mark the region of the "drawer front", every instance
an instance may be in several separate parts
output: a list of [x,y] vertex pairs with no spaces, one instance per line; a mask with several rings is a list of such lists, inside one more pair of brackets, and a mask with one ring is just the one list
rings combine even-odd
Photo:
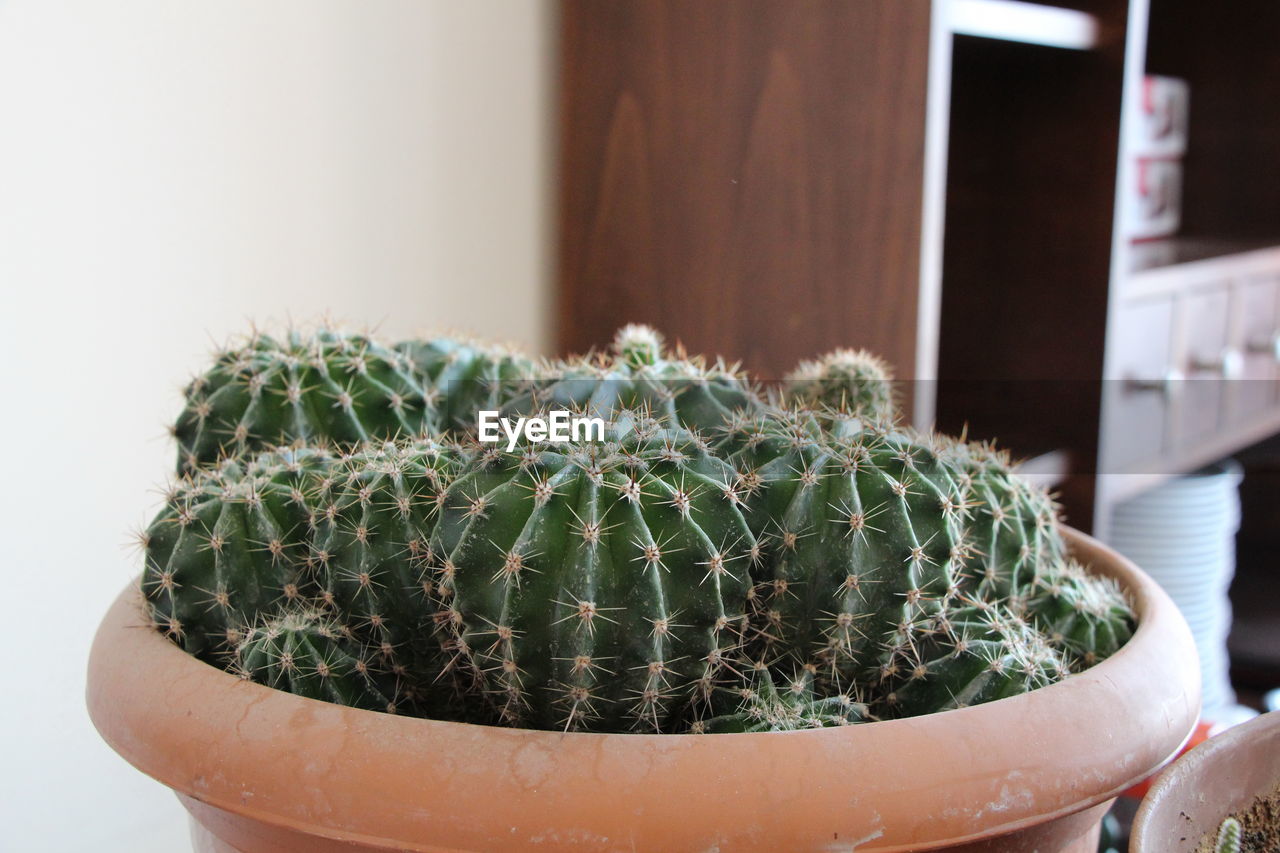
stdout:
[[1185,344],[1181,369],[1186,377],[1179,406],[1180,410],[1178,439],[1181,446],[1194,445],[1215,434],[1226,424],[1225,408],[1229,379],[1239,375],[1240,353],[1229,345],[1230,293],[1225,282],[1221,285],[1198,289],[1185,296],[1184,316]]
[[1232,398],[1228,407],[1234,422],[1247,423],[1277,404],[1278,355],[1280,357],[1280,303],[1278,299],[1280,284],[1274,277],[1249,279],[1239,284],[1237,291],[1238,301],[1234,344],[1242,354],[1241,382],[1231,384]]
[[1110,337],[1115,380],[1105,383],[1106,426],[1103,436],[1103,472],[1140,471],[1144,465],[1157,461],[1168,446],[1168,412],[1172,396],[1183,383],[1171,379],[1176,367],[1173,348],[1174,306],[1170,297],[1154,297],[1120,305],[1117,310],[1115,331]]

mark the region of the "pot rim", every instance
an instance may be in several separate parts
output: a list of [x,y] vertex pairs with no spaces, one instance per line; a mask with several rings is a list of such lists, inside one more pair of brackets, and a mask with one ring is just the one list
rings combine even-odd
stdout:
[[103,738],[132,765],[185,796],[268,824],[332,839],[421,851],[482,847],[496,839],[578,849],[824,848],[894,851],[978,841],[1065,816],[1106,801],[1168,762],[1189,738],[1199,713],[1199,674],[1190,630],[1167,595],[1131,562],[1085,534],[1065,529],[1071,551],[1093,571],[1116,578],[1134,600],[1139,626],[1123,649],[1091,669],[1030,693],[960,710],[838,728],[790,732],[701,735],[567,733],[502,728],[397,716],[338,706],[247,682],[190,656],[147,627],[136,582],[122,591],[99,628],[90,657],[87,690],[90,715]]

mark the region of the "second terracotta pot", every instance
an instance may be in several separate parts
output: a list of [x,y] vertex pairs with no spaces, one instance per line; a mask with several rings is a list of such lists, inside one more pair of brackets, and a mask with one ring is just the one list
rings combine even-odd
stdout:
[[1206,741],[1182,757],[1160,775],[1143,801],[1135,820],[1131,838],[1130,853],[1193,853],[1207,834],[1215,836],[1224,818],[1249,807],[1255,799],[1275,791],[1280,784],[1280,712],[1273,712],[1236,726]]
[[1024,695],[957,711],[843,728],[764,734],[689,735],[560,734],[397,717],[314,701],[239,680],[188,655],[143,624],[140,595],[132,588],[120,596],[98,633],[91,657],[88,690],[89,711],[104,738],[131,763],[174,789],[194,817],[200,849],[252,851],[636,850],[657,851],[823,850],[896,851],[945,848],[1040,853],[1092,850],[1099,818],[1115,794],[1152,772],[1177,752],[1197,721],[1199,690],[1192,639],[1175,607],[1153,582],[1120,556],[1079,533],[1069,533],[1074,554],[1095,571],[1117,578],[1137,604],[1139,628],[1123,650],[1089,671]]

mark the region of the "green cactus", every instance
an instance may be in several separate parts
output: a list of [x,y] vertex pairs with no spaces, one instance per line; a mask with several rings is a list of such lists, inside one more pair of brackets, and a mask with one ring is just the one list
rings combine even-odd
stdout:
[[607,731],[670,731],[689,705],[705,701],[729,673],[728,664],[738,651],[749,579],[748,564],[759,553],[740,510],[734,472],[691,433],[640,420],[611,425],[604,442],[522,446],[512,453],[492,448],[479,455],[447,491],[431,549],[436,558],[442,630],[455,655],[454,667],[468,670],[506,723],[528,727]]
[[376,650],[362,646],[345,628],[317,610],[295,608],[273,616],[248,629],[236,649],[232,670],[246,679],[302,696],[357,708],[397,713],[402,705],[395,678],[380,667]]
[[841,726],[867,721],[870,717],[866,704],[850,691],[821,695],[815,689],[815,670],[811,665],[802,668],[778,690],[768,667],[759,666],[742,686],[732,692],[740,704],[730,713],[704,720],[693,721],[689,730],[693,733],[725,733],[783,731]]
[[[1002,479],[995,470],[975,472],[972,460],[954,442],[890,428],[868,428],[844,436],[822,435],[808,413],[774,411],[738,428],[732,460],[740,469],[749,522],[768,549],[752,599],[759,635],[794,658],[818,664],[845,680],[865,678],[877,664],[881,648],[900,628],[934,616],[968,595],[990,601],[1005,600],[1015,586],[1032,581],[1040,561],[1057,557],[1063,548],[1051,503],[1040,508],[1036,491],[1011,475]],[[1026,507],[1034,503],[1043,513],[1032,516]]]
[[807,405],[825,410],[828,419],[856,418],[874,424],[890,424],[898,417],[891,370],[887,362],[864,350],[837,349],[817,359],[803,362],[785,379],[784,392],[790,405]]
[[178,473],[191,472],[224,456],[239,456],[274,445],[331,443],[344,444],[432,433],[440,426],[426,387],[410,366],[407,358],[370,337],[322,328],[311,333],[290,330],[282,340],[257,332],[244,343],[220,352],[211,368],[191,382],[186,391],[186,404],[173,429],[179,445]]
[[726,424],[743,413],[755,412],[763,404],[752,385],[736,367],[666,350],[661,335],[648,326],[630,325],[618,330],[609,356],[589,356],[544,366],[530,389],[507,404],[509,413],[524,414],[546,409],[568,409],[605,417],[624,409],[640,411],[713,439],[719,436]]
[[1042,634],[1001,605],[978,604],[945,609],[924,622],[907,625],[898,631],[882,655],[880,692],[886,710],[894,716],[909,717],[964,707],[1014,696],[1063,679],[1069,670]]
[[1084,669],[1113,654],[1133,635],[1132,611],[1117,583],[1111,579],[1091,575],[1078,563],[1069,560],[1052,564],[1042,571],[1026,595],[1024,617],[1046,635],[1052,645],[1074,669]]
[[436,394],[435,404],[443,416],[442,425],[461,433],[474,428],[479,410],[500,410],[512,396],[518,394],[535,374],[535,366],[532,360],[512,348],[486,344],[463,338],[439,337],[434,339],[404,341],[396,347]]
[[1215,853],[1240,853],[1242,840],[1242,826],[1236,818],[1229,816],[1222,821],[1217,834],[1214,847]]
[[308,500],[313,509],[307,561],[317,586],[316,601],[327,612],[339,614],[360,641],[379,651],[381,662],[402,679],[433,680],[440,674],[442,655],[439,641],[433,637],[433,619],[439,607],[433,569],[435,559],[430,547],[431,532],[451,480],[468,455],[455,446],[427,439],[410,442],[373,444],[336,461],[322,478],[314,478]]
[[[194,384],[178,428],[184,472],[146,533],[142,587],[153,624],[191,653],[273,687],[355,706],[475,722],[584,731],[782,731],[874,719],[928,713],[1019,694],[1116,652],[1134,630],[1129,608],[1118,588],[1066,559],[1053,501],[1015,475],[1007,456],[986,447],[895,427],[887,369],[866,354],[840,351],[798,369],[784,393],[793,410],[767,405],[737,370],[669,351],[652,328],[621,329],[608,356],[537,366],[517,354],[449,338],[405,342],[394,348],[327,330],[282,341],[256,335]],[[482,408],[527,415],[563,407],[610,419],[604,441],[459,446],[437,431],[470,429]]]
[[208,659],[233,650],[257,616],[284,602],[301,601],[307,596],[307,579],[302,571],[307,559],[307,533],[311,518],[308,496],[311,475],[327,470],[332,457],[323,451],[304,449],[265,452],[248,460],[228,460],[180,479],[167,493],[164,508],[141,536],[146,558],[141,583],[153,623],[191,653]]
[[1034,586],[1042,569],[1060,562],[1066,551],[1058,529],[1058,507],[1044,489],[1034,486],[1016,474],[1009,455],[984,444],[934,437],[933,441],[944,448],[944,452],[959,470],[957,477],[965,489],[966,499],[983,523],[974,527],[973,558],[969,571],[978,584],[977,596],[985,600],[1009,600],[1016,611],[1022,606],[1020,601]]

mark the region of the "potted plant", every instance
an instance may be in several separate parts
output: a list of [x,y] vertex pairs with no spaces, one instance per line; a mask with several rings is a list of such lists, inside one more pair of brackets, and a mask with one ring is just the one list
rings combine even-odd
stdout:
[[1258,853],[1280,849],[1280,712],[1268,713],[1212,737],[1176,761],[1158,777],[1140,807],[1133,827],[1131,849],[1136,853],[1179,851],[1238,853]]
[[[651,329],[624,329],[611,356],[535,365],[509,353],[436,341],[386,347],[336,334],[248,343],[194,384],[178,430],[184,474],[146,535],[143,581],[124,592],[102,624],[90,662],[89,709],[105,739],[135,765],[174,788],[193,816],[200,844],[218,850],[751,849],[1089,849],[1110,798],[1172,757],[1191,731],[1199,706],[1191,638],[1171,602],[1136,568],[1091,539],[1060,525],[1046,496],[1023,484],[991,450],[896,427],[884,370],[862,354],[839,353],[801,369],[777,399],[764,399],[730,367],[669,352]],[[599,438],[544,444],[532,432],[507,444],[461,444],[483,404],[528,427],[547,407],[606,413]]]

